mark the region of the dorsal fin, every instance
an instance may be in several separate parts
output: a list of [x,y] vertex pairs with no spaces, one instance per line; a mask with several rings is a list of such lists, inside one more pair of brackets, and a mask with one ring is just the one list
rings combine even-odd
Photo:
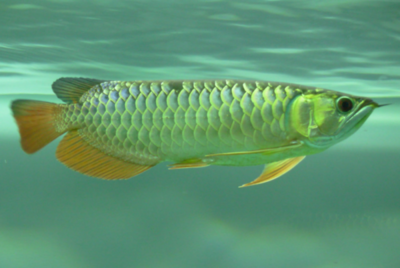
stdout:
[[52,88],[57,97],[67,103],[75,103],[79,102],[80,97],[86,92],[93,87],[107,80],[101,80],[86,78],[61,78],[52,83]]

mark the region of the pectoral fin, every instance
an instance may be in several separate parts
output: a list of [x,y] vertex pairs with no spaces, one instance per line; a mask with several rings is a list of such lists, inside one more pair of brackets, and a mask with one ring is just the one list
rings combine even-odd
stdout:
[[292,158],[281,160],[283,161],[274,162],[266,165],[261,175],[255,180],[249,183],[243,185],[239,187],[239,188],[260,184],[265,183],[275,179],[283,175],[289,171],[302,161],[305,157],[306,156],[302,156],[298,157]]
[[278,153],[286,150],[295,148],[299,147],[303,145],[303,142],[299,141],[296,141],[288,145],[279,147],[257,150],[238,152],[221,153],[215,154],[210,154],[205,157],[227,156],[245,155],[250,154],[262,154],[266,155]]

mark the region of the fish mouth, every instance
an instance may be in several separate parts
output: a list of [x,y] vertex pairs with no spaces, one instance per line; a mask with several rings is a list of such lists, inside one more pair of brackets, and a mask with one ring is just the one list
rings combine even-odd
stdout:
[[371,99],[365,99],[364,101],[359,104],[358,111],[355,113],[359,113],[357,112],[364,107],[369,106],[373,107],[371,108],[376,108],[388,105],[389,104],[386,104],[380,105]]
[[377,103],[370,99],[366,99],[360,103],[353,115],[352,115],[338,132],[339,133],[341,133],[345,136],[349,136],[361,127],[361,126],[367,119],[375,108],[381,107],[381,105],[377,104]]

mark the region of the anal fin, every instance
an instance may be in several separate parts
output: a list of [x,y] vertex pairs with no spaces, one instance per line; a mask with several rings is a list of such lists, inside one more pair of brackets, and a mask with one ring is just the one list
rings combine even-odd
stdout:
[[301,156],[299,157],[291,158],[271,163],[266,165],[262,173],[258,178],[251,182],[243,185],[238,188],[256,185],[268,182],[273,180],[283,175],[291,170],[305,158],[305,156]]
[[188,159],[181,162],[170,165],[169,164],[170,168],[168,169],[172,170],[176,169],[195,168],[206,167],[210,164],[205,163],[200,159],[196,158],[194,159]]
[[69,132],[61,141],[57,148],[56,155],[58,160],[70,168],[86,175],[99,178],[112,180],[113,179],[126,179],[137,175],[151,168],[153,166],[145,165],[140,165],[124,161],[108,155],[88,143],[79,135],[78,131],[74,130]]

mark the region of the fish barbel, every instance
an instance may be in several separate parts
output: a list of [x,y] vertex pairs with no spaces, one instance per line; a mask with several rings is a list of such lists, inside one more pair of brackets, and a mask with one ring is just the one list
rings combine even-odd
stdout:
[[66,104],[60,104],[31,100],[16,100],[12,102],[11,108],[19,128],[22,149],[28,153],[34,153],[62,134],[67,133],[58,146],[56,152],[57,159],[70,168],[86,175],[107,179],[120,179],[133,177],[163,161],[172,161],[171,169],[206,167],[210,165],[241,166],[266,164],[264,171],[257,179],[242,186],[249,186],[270,181],[286,173],[300,162],[307,155],[318,153],[351,135],[359,128],[378,105],[370,99],[318,88],[275,82],[230,80],[154,81],[110,81],[82,78],[59,78],[52,86],[54,93]]

